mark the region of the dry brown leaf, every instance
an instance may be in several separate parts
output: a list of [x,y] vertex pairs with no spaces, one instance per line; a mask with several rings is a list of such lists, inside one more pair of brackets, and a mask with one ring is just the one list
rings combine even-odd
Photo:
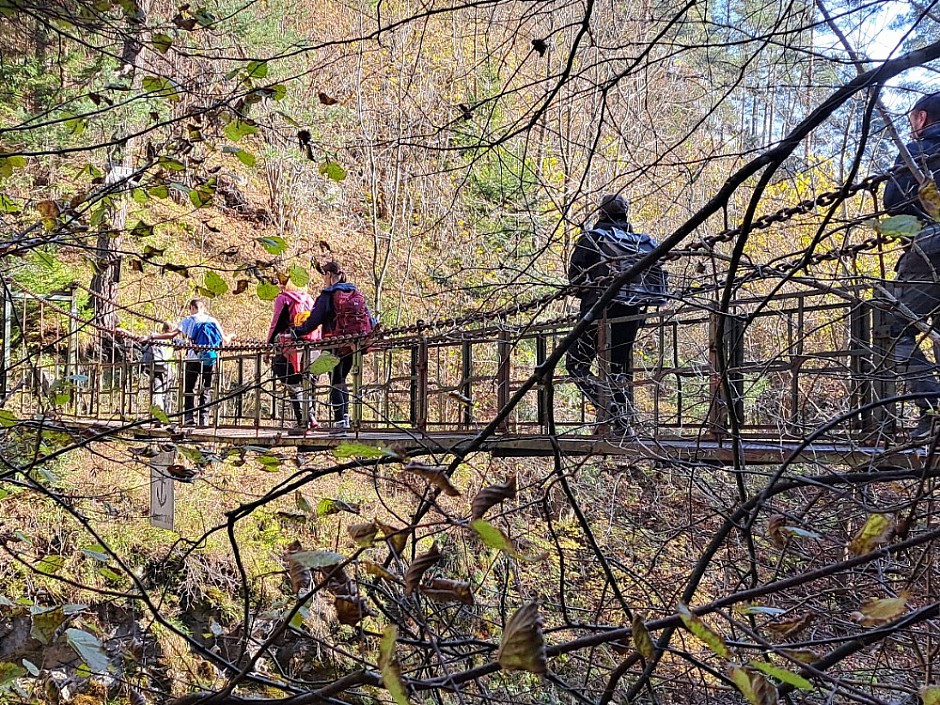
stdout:
[[768,535],[775,546],[782,548],[786,545],[787,537],[783,531],[786,521],[786,517],[781,514],[773,514],[768,519]]
[[918,196],[926,211],[935,221],[940,215],[940,194],[936,183],[933,179],[929,179],[919,188]]
[[435,578],[427,585],[419,585],[419,592],[432,600],[438,602],[459,602],[466,605],[474,605],[474,600],[469,582],[464,582],[441,578]]
[[498,662],[504,670],[523,670],[538,674],[544,673],[547,669],[547,661],[542,630],[543,621],[538,609],[538,602],[532,601],[522,606],[510,617],[504,629],[498,652]]
[[372,545],[379,528],[374,521],[352,524],[347,527],[348,533],[359,546],[367,548]]
[[412,594],[420,582],[422,577],[426,571],[440,560],[441,556],[437,543],[434,542],[428,552],[417,556],[409,567],[404,577],[404,593],[408,595]]
[[731,678],[750,705],[776,705],[778,698],[777,690],[762,674],[751,669],[732,664],[728,671]]
[[814,620],[816,616],[812,613],[807,613],[799,617],[793,619],[765,624],[765,629],[782,637],[787,638],[794,636],[801,632],[809,626]]
[[288,572],[291,584],[291,588],[294,594],[300,594],[309,590],[312,585],[312,575],[310,570],[296,561],[292,559],[292,554],[298,553],[303,551],[302,546],[299,540],[294,540],[287,548],[285,552],[284,557],[287,562]]
[[364,617],[376,615],[368,607],[364,599],[359,596],[341,596],[337,595],[335,599],[334,604],[337,616],[337,620],[342,624],[349,626],[354,626],[360,622]]
[[891,516],[884,514],[871,514],[849,544],[849,551],[855,555],[862,555],[871,551],[890,540],[894,532],[894,523]]
[[37,203],[37,209],[43,219],[54,219],[58,217],[60,213],[60,210],[57,204],[54,200],[44,200]]
[[780,649],[780,653],[785,656],[801,663],[810,664],[817,660],[819,657],[815,652],[810,649]]
[[370,561],[360,561],[359,564],[363,569],[367,573],[386,580],[400,583],[401,579],[380,565]]
[[397,557],[401,555],[407,543],[407,529],[398,529],[391,525],[386,524],[377,519],[375,522],[381,531],[385,539],[388,543]]
[[515,474],[503,483],[489,486],[482,489],[474,498],[471,505],[471,521],[482,518],[489,509],[507,499],[515,498],[517,494],[517,480]]
[[908,597],[906,593],[901,593],[898,597],[869,600],[861,605],[858,611],[851,614],[852,618],[863,626],[874,626],[891,621],[903,614],[906,610]]
[[448,496],[460,496],[461,492],[452,484],[446,473],[447,466],[432,466],[412,461],[403,466],[403,470],[415,474],[419,476]]

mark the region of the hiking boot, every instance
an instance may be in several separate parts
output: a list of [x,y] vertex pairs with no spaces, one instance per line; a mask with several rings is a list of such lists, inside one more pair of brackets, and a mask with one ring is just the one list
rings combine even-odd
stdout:
[[936,416],[930,413],[921,415],[915,428],[910,431],[911,440],[916,441],[926,441],[933,435],[933,424]]

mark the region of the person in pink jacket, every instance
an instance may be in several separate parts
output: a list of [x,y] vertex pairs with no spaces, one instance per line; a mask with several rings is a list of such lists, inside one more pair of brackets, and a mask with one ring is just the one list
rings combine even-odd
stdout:
[[[274,377],[285,385],[295,415],[298,428],[307,429],[317,428],[319,424],[314,413],[312,400],[304,398],[303,373],[306,367],[304,363],[304,350],[298,348],[296,344],[298,339],[291,332],[292,327],[300,324],[308,317],[314,303],[311,296],[294,285],[287,277],[280,278],[281,291],[275,299],[272,320],[268,330],[267,342],[278,345],[276,354],[272,362],[272,370]],[[320,340],[321,335],[319,329],[303,336],[299,340],[310,341]],[[319,355],[318,351],[307,350],[307,365]]]

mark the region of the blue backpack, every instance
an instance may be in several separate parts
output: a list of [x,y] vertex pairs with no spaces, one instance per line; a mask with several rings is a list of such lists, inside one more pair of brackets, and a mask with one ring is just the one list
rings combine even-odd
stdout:
[[[213,348],[217,348],[221,346],[223,342],[222,332],[216,322],[212,320],[208,320],[195,323],[190,336],[192,343],[199,346],[210,346]],[[198,351],[198,359],[202,361],[203,367],[211,367],[215,365],[218,357],[218,349],[216,349]]]

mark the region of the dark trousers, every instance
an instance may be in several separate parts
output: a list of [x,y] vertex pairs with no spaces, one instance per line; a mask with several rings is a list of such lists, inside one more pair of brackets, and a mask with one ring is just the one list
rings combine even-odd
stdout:
[[[898,262],[897,280],[890,287],[899,304],[907,308],[918,320],[929,324],[936,331],[940,310],[940,225],[931,225],[920,232]],[[910,317],[898,312],[893,317],[891,323],[891,336],[895,343],[893,356],[908,393],[928,395],[914,401],[923,410],[940,407],[940,385],[935,374],[936,365],[930,363],[917,342],[923,335],[913,324]]]
[[211,401],[212,382],[215,370],[215,366],[205,367],[201,360],[186,360],[184,370],[184,423],[194,423],[195,391],[198,382],[200,387],[198,400],[199,414],[199,424],[208,425],[209,417],[209,411],[208,407]]
[[331,383],[330,390],[330,402],[333,412],[334,421],[341,421],[349,415],[349,392],[346,379],[352,368],[353,362],[353,352],[342,354],[338,351],[332,352],[339,357],[339,362],[330,372]]
[[[609,392],[609,411],[617,417],[628,411],[629,401],[625,385],[632,366],[632,350],[638,331],[644,321],[640,319],[610,323],[609,344],[610,375],[613,379],[603,382],[590,370],[598,354],[598,323],[593,323],[578,337],[567,353],[566,368],[580,389],[600,411],[604,405],[602,391],[605,385]],[[642,315],[643,309],[639,307],[613,305],[606,311],[607,319]],[[582,316],[590,308],[582,304]]]

